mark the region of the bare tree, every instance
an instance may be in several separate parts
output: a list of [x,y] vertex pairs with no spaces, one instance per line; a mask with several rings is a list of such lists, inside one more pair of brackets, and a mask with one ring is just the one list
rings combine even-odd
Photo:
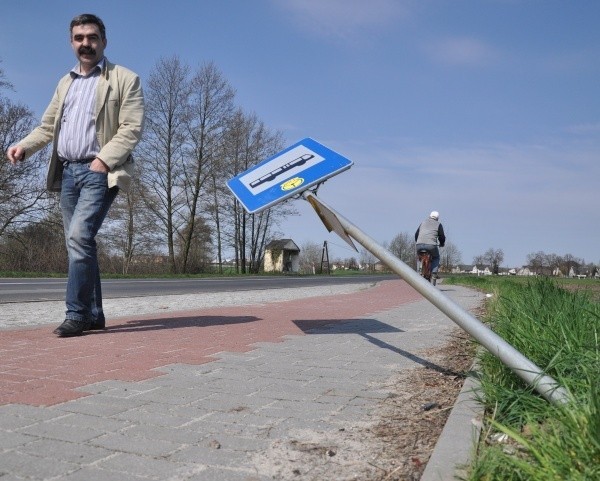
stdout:
[[189,68],[181,63],[177,55],[169,58],[159,60],[152,71],[145,90],[146,116],[144,136],[138,147],[143,163],[141,171],[141,179],[143,186],[141,192],[145,205],[157,219],[159,228],[163,235],[168,253],[170,272],[177,272],[175,241],[178,234],[185,226],[185,193],[183,185],[184,181],[184,152],[183,147],[187,138],[187,117],[190,92]]
[[242,207],[225,187],[226,181],[248,168],[252,165],[248,153],[249,136],[248,132],[252,130],[256,118],[245,115],[241,108],[238,108],[230,118],[221,148],[219,161],[219,169],[213,170],[212,185],[212,196],[209,208],[216,227],[215,234],[217,238],[218,250],[217,256],[221,259],[223,249],[227,247],[232,248],[237,272],[245,272],[245,257],[246,233],[245,226],[247,219],[246,215]]
[[[186,266],[185,272],[195,274],[206,271],[209,267],[213,254],[211,236],[211,231],[202,217],[198,217],[193,224],[194,226],[194,232],[191,238],[185,230],[179,238],[178,242],[182,245],[177,244],[177,251],[182,253],[184,249],[183,242],[189,242],[189,248],[187,253]],[[193,223],[188,223],[189,229]]]
[[323,246],[313,242],[307,241],[300,248],[299,260],[300,268],[300,272],[308,274],[315,274],[320,267],[323,253]]
[[213,227],[213,239],[215,246],[217,267],[219,273],[223,273],[223,249],[222,208],[220,206],[227,203],[226,199],[232,200],[226,189],[221,170],[221,156],[213,162],[213,167],[209,176],[208,195],[206,199],[206,210],[208,215],[208,219],[211,223]]
[[[5,90],[13,90],[13,85],[7,80],[3,70],[0,66],[0,91]],[[2,61],[0,58],[0,63],[1,65]]]
[[375,269],[375,265],[377,262],[377,257],[365,248],[361,247],[359,251],[360,257],[360,262],[361,266],[366,266],[367,271],[373,272]]
[[455,244],[449,241],[446,241],[445,246],[440,249],[440,266],[443,271],[447,272],[451,272],[453,267],[461,263],[462,259],[461,253],[458,249]]
[[[142,198],[143,187],[140,181],[139,171],[135,176],[128,192],[117,197],[110,211],[99,239],[106,245],[110,253],[120,260],[120,273],[129,274],[133,265],[141,263],[135,261],[142,258],[155,260],[152,264],[157,264],[156,260],[160,259],[159,248],[162,240],[156,229],[156,218],[149,209],[147,209]],[[140,169],[139,162],[135,166],[136,170]]]
[[[211,176],[211,171],[219,165],[216,159],[220,151],[219,147],[222,142],[228,121],[232,114],[233,108],[234,91],[214,64],[209,63],[202,66],[192,79],[190,86],[190,96],[187,120],[188,138],[184,174],[184,184],[187,214],[185,233],[182,240],[181,253],[181,268],[184,273],[187,269],[188,258],[192,244],[192,240],[196,235],[196,221],[199,217],[201,194],[209,195],[210,187],[214,187],[214,180]],[[205,187],[205,183],[210,184],[212,179],[213,184]]]
[[491,267],[494,274],[498,274],[500,265],[504,259],[504,253],[502,249],[498,249],[490,248],[482,255],[477,256],[473,258],[473,263],[477,265],[486,265]]
[[[55,204],[55,198],[47,193],[45,186],[45,149],[22,162],[12,165],[6,160],[6,150],[30,132],[35,120],[30,109],[8,99],[4,94],[4,90],[13,90],[12,84],[6,80],[3,70],[0,68],[0,269],[34,271],[52,270],[64,265],[64,259],[59,255],[63,262],[55,263],[55,254],[64,251],[64,239],[61,224],[54,222],[54,218],[50,214]],[[58,246],[53,246],[54,239],[58,239]]]
[[538,274],[542,274],[544,267],[548,266],[547,261],[547,256],[542,250],[537,252],[528,254],[527,257],[527,262],[530,267]]
[[[220,193],[223,197],[215,201],[212,208],[227,216],[227,225],[222,227],[217,235],[223,236],[234,251],[237,272],[257,272],[261,268],[266,244],[277,235],[276,230],[284,216],[294,215],[296,211],[290,203],[282,203],[258,213],[248,214],[231,194],[224,191]],[[271,132],[255,114],[247,115],[239,108],[231,118],[226,134],[223,158],[220,163],[223,183],[228,179],[278,152],[282,147],[281,133]]]
[[553,253],[547,254],[543,251],[538,251],[527,255],[527,262],[529,266],[537,274],[544,274],[548,275],[555,272],[554,271],[557,267],[563,275],[568,275],[572,271],[577,274],[581,266],[585,266],[585,261],[581,258],[576,257],[569,253],[561,256]]
[[354,257],[349,257],[351,258],[347,258],[343,261],[346,268],[350,270],[358,270],[359,267],[357,259]]
[[56,272],[65,273],[67,269],[67,258],[61,214],[56,204],[54,209],[44,218],[37,221],[19,225],[19,227],[11,230],[2,238],[0,254],[0,269],[29,272]]
[[561,270],[565,275],[569,275],[572,269],[575,274],[579,274],[579,268],[585,265],[585,260],[578,258],[571,254],[566,254],[563,256],[556,256],[560,258],[559,259],[558,264]]
[[592,262],[587,264],[586,265],[587,273],[589,277],[595,277],[598,272],[598,266]]
[[[52,206],[45,188],[45,158],[46,150],[41,151],[25,161],[12,165],[6,160],[6,150],[26,135],[32,128],[34,121],[32,112],[27,107],[13,103],[0,93],[0,238],[11,228],[18,229],[24,225],[42,219]],[[0,86],[3,75],[0,70]]]
[[389,251],[402,261],[411,267],[416,268],[416,257],[414,237],[407,232],[403,232],[396,235],[392,240],[389,246]]

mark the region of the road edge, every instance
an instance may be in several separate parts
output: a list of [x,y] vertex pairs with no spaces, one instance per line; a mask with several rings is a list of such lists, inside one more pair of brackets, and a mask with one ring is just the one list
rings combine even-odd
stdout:
[[453,408],[439,437],[433,452],[419,481],[455,481],[460,475],[464,480],[465,470],[471,463],[480,436],[484,410],[483,406],[476,400],[476,393],[479,383],[474,375],[475,371],[471,370],[457,398]]

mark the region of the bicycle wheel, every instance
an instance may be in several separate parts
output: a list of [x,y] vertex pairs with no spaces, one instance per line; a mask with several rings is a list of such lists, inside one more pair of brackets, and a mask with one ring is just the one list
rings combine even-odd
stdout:
[[427,281],[431,282],[431,256],[429,252],[423,252],[418,254],[421,262],[421,274]]

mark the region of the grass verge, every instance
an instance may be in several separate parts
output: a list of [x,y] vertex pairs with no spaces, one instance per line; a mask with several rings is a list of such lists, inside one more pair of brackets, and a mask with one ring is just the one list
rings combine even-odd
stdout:
[[484,320],[493,330],[566,388],[572,397],[572,401],[564,405],[550,405],[496,358],[483,349],[479,355],[480,377],[479,400],[485,408],[485,422],[479,445],[468,477],[468,481],[523,480],[539,481],[558,480],[600,480],[600,305],[597,301],[600,283],[592,281],[587,287],[571,290],[557,281],[546,278],[522,279],[491,277],[469,278],[449,277],[444,282],[466,284],[492,294]]

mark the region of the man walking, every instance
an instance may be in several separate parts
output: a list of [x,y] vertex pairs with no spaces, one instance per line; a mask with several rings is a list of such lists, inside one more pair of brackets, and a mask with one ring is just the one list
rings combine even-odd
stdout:
[[85,330],[105,329],[100,279],[95,238],[119,190],[128,191],[133,171],[132,151],[141,138],[144,112],[143,94],[139,77],[128,69],[111,63],[103,56],[107,43],[105,27],[100,17],[90,14],[82,14],[72,20],[70,26],[70,41],[78,63],[59,83],[39,126],[15,145],[8,148],[7,157],[12,164],[25,159],[53,141],[53,147],[47,175],[47,188],[51,191],[60,191],[60,202],[69,261],[65,321],[53,332],[60,337],[80,336]]

